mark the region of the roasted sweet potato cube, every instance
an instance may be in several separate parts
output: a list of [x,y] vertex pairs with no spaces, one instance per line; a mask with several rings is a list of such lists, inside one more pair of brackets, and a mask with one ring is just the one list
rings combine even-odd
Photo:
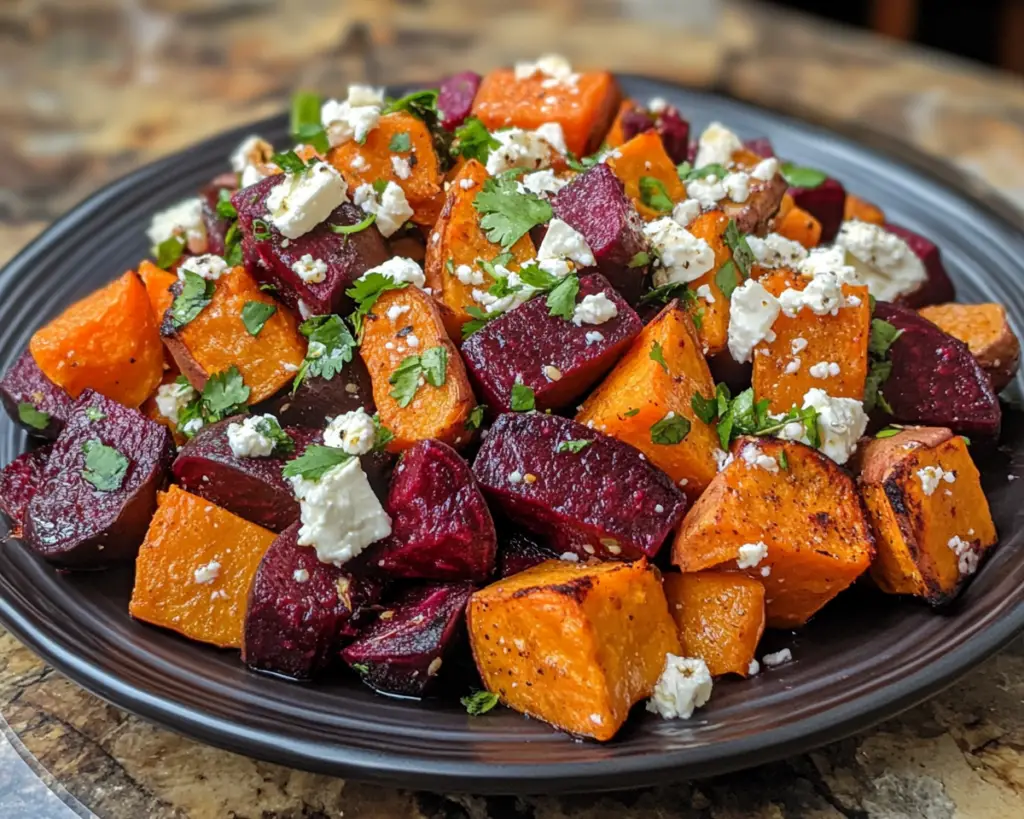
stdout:
[[[775,340],[758,343],[753,356],[753,386],[757,400],[768,399],[770,413],[784,413],[794,406],[802,406],[806,392],[815,387],[823,389],[832,397],[863,399],[868,368],[868,345],[870,337],[871,309],[867,287],[841,284],[843,303],[823,314],[817,314],[811,306],[803,306],[792,316],[785,311],[781,312],[772,326]],[[759,281],[769,293],[779,298],[786,290],[805,291],[812,281],[782,268],[764,276]]]
[[797,206],[788,209],[784,218],[774,220],[775,231],[786,238],[799,243],[806,248],[816,247],[821,242],[822,228],[820,221],[811,213]]
[[[260,289],[255,279],[241,266],[222,275],[217,281],[211,302],[193,319],[184,326],[176,329],[168,313],[164,318],[162,329],[164,340],[181,371],[196,390],[201,390],[210,376],[236,366],[250,390],[249,403],[255,404],[271,396],[292,381],[305,356],[306,344],[297,329],[295,317]],[[242,321],[243,310],[249,302],[258,302],[275,307],[275,311],[254,337]]]
[[136,560],[135,584],[129,608],[134,618],[175,631],[191,639],[223,647],[237,648],[241,646],[244,620],[251,583],[265,553],[275,539],[274,533],[234,515],[206,500],[172,485],[161,497]]
[[820,230],[819,239],[821,243],[829,243],[834,240],[844,218],[846,192],[842,184],[832,177],[828,177],[818,186],[811,188],[789,186],[787,193],[792,199],[795,206],[812,215],[818,221]]
[[700,297],[700,303],[696,307],[700,316],[697,329],[705,354],[714,356],[726,349],[730,311],[730,302],[723,293],[716,279],[717,270],[731,259],[731,252],[723,239],[730,220],[720,209],[701,214],[688,228],[692,235],[706,241],[715,252],[715,263],[713,268],[688,286],[695,292],[706,286],[709,295]]
[[994,390],[998,392],[1006,387],[1017,372],[1020,356],[1020,343],[1008,321],[1005,308],[997,303],[975,304],[949,303],[924,307],[918,311],[920,315],[950,335],[966,344],[975,359],[990,378]]
[[467,616],[471,646],[485,689],[497,694],[505,705],[575,735],[608,741],[617,733],[635,703],[650,696],[665,664],[666,654],[680,654],[680,644],[656,570],[643,561],[627,564],[606,563],[589,566],[557,561],[549,561],[498,582],[472,595]]
[[9,525],[9,537],[22,538],[26,513],[30,502],[37,492],[42,482],[46,464],[51,448],[51,444],[46,444],[36,449],[25,452],[17,456],[0,471],[0,511],[7,517]]
[[884,226],[886,220],[884,212],[874,204],[858,196],[847,192],[844,203],[844,221],[856,220]]
[[24,351],[4,374],[0,382],[0,398],[9,417],[32,437],[54,440],[64,427],[75,402],[65,391],[50,380],[37,365],[29,351]]
[[889,438],[868,440],[857,452],[858,480],[875,533],[878,552],[870,573],[876,583],[885,593],[918,595],[934,605],[951,601],[975,571],[988,549],[996,543],[997,535],[978,473],[963,438],[944,428],[910,427]]
[[[715,395],[715,386],[690,317],[677,301],[673,301],[646,327],[617,365],[587,399],[576,416],[576,420],[634,446],[682,488],[689,498],[696,499],[717,473],[715,453],[719,448],[716,428],[698,418],[693,409],[694,395],[710,398]],[[657,432],[673,416],[685,418],[691,428],[680,442]],[[660,351],[660,360],[656,360],[656,350]]]
[[640,134],[651,131],[655,132],[659,137],[666,153],[674,165],[687,160],[689,155],[689,140],[690,126],[675,106],[668,105],[657,111],[644,109],[632,100],[627,99],[622,102],[615,120],[605,140],[605,145],[611,149],[622,145]]
[[686,508],[686,499],[671,480],[631,446],[569,419],[538,413],[512,413],[497,417],[474,462],[473,471],[490,501],[514,522],[546,539],[546,543],[559,554],[572,551],[583,558],[594,555],[607,559],[632,559],[655,556]]
[[606,162],[623,184],[627,194],[642,217],[647,220],[653,220],[671,214],[673,204],[686,198],[686,191],[679,177],[676,166],[669,157],[657,132],[651,129],[633,137],[610,154]]
[[172,305],[174,298],[171,288],[178,282],[178,277],[175,273],[164,270],[147,259],[139,264],[138,274],[146,289],[156,322],[160,323],[167,309]]
[[678,628],[683,656],[702,658],[713,676],[728,674],[749,675],[757,646],[765,627],[765,589],[760,581],[739,572],[704,571],[690,574],[667,573],[662,580],[670,612]]
[[553,122],[562,125],[567,149],[579,156],[595,151],[607,131],[618,108],[620,93],[614,77],[609,72],[587,72],[576,75],[568,83],[556,82],[539,71],[524,79],[516,79],[516,72],[511,69],[497,69],[486,75],[477,92],[472,111],[490,131],[513,126],[533,131],[545,123]]
[[832,460],[804,444],[770,439],[739,438],[732,446],[733,459],[714,479],[684,519],[673,545],[672,560],[684,573],[712,569],[742,569],[765,584],[768,626],[786,628],[803,625],[812,615],[866,571],[874,554],[873,539],[867,517],[852,478]]

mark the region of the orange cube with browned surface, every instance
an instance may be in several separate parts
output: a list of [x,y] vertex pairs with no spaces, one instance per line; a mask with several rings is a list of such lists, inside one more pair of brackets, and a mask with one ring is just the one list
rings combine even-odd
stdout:
[[543,58],[531,72],[528,66],[493,71],[484,78],[475,98],[472,112],[490,131],[511,127],[534,130],[547,123],[557,123],[562,127],[567,149],[577,155],[588,154],[597,149],[608,130],[618,109],[620,98],[619,85],[609,72],[600,71],[573,73],[566,64],[550,66]]
[[644,561],[587,565],[551,560],[490,585],[471,596],[467,616],[471,645],[484,686],[508,706],[575,735],[608,741],[615,735],[635,703],[650,696],[665,665],[666,655],[681,652],[675,624],[668,611],[658,572]]
[[671,215],[674,204],[686,198],[686,191],[679,177],[676,167],[665,150],[661,136],[653,129],[639,134],[623,144],[610,154],[606,162],[624,186],[626,192],[643,218],[648,221]]
[[226,648],[240,648],[249,588],[263,555],[276,537],[274,533],[234,515],[173,485],[158,497],[158,505],[137,558],[135,584],[129,608],[131,615],[137,619],[175,631],[191,639]]
[[[699,298],[700,321],[697,330],[705,355],[717,355],[727,346],[730,311],[730,301],[725,296],[717,280],[717,271],[731,259],[731,251],[723,239],[730,220],[722,210],[714,210],[702,214],[687,228],[692,235],[707,242],[715,254],[714,266],[707,273],[687,285],[693,292],[701,291],[708,294]],[[707,291],[700,290],[706,286]]]
[[164,270],[149,260],[144,260],[139,267],[138,273],[146,289],[157,324],[161,324],[164,314],[173,302],[174,296],[170,288],[179,281],[176,274]]

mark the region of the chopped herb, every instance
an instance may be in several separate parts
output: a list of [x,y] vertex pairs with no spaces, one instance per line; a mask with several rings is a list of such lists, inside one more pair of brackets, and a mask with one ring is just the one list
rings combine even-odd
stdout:
[[647,266],[651,262],[651,257],[649,253],[645,251],[638,251],[633,257],[628,264],[629,269]]
[[452,147],[453,156],[461,156],[467,159],[474,159],[485,165],[492,150],[500,146],[500,141],[493,137],[479,118],[474,116],[469,118],[455,130],[455,141]]
[[723,236],[723,241],[729,248],[732,254],[732,260],[744,278],[749,276],[751,267],[755,263],[756,259],[747,242],[745,235],[741,233],[734,220],[730,219]]
[[184,270],[180,294],[175,297],[170,308],[170,315],[173,326],[180,329],[193,320],[212,300],[216,284],[189,270]]
[[253,238],[259,241],[265,241],[271,239],[271,232],[269,227],[264,219],[253,219],[252,224]]
[[340,373],[346,364],[352,361],[357,344],[342,318],[334,314],[311,317],[299,325],[299,331],[309,339],[306,356],[293,382],[293,395],[306,376],[315,376],[330,380]]
[[314,92],[300,91],[294,94],[291,101],[290,128],[291,137],[298,141],[302,141],[302,134],[312,126],[321,126],[321,113],[322,101],[320,96]]
[[241,316],[243,324],[251,336],[258,336],[265,324],[277,311],[276,306],[260,301],[247,301],[242,309]]
[[85,456],[85,464],[82,470],[82,477],[97,489],[106,492],[115,491],[121,488],[129,465],[129,459],[115,448],[106,445],[97,439],[90,439],[83,443],[81,449]]
[[97,422],[106,418],[106,414],[96,407],[88,407],[85,411],[87,419],[91,422]]
[[379,414],[375,413],[372,417],[375,431],[373,451],[384,451],[389,443],[394,439],[394,435],[392,431],[383,425],[380,419]]
[[666,417],[652,425],[650,429],[650,435],[652,443],[663,445],[675,445],[681,443],[690,431],[691,425],[688,419],[679,415],[673,415],[670,417]]
[[652,346],[649,356],[650,359],[659,363],[665,372],[670,372],[666,362],[660,342],[655,341]]
[[482,216],[480,224],[488,239],[504,248],[509,248],[535,226],[549,222],[553,215],[552,207],[549,203],[532,194],[518,192],[515,180],[508,178],[489,178],[474,199],[473,206]]
[[400,132],[393,135],[389,143],[389,151],[402,153],[411,151],[411,139],[408,132]]
[[971,439],[967,436],[963,435],[959,436],[962,438],[966,446],[970,446],[971,444]]
[[442,387],[446,381],[446,371],[448,359],[448,353],[445,347],[440,345],[428,349],[420,356],[423,372],[427,382],[435,387]]
[[362,675],[367,675],[370,671],[369,665],[362,663],[351,663],[350,668],[354,671]]
[[375,213],[371,213],[359,222],[353,225],[328,225],[329,229],[335,234],[350,235],[358,233],[366,229],[375,223],[377,217]]
[[461,698],[460,701],[469,715],[474,716],[480,715],[488,712],[494,708],[499,702],[499,698],[497,694],[484,690],[479,690],[470,695]]
[[707,399],[698,392],[693,394],[691,401],[691,407],[695,415],[703,422],[709,424],[718,416],[718,400],[717,395]]
[[870,412],[878,407],[891,415],[893,411],[880,390],[891,373],[892,363],[888,358],[890,348],[903,332],[887,321],[873,318],[871,322],[871,328],[869,340],[869,354],[870,364],[866,382],[863,402],[865,411]]
[[244,384],[242,376],[236,366],[232,365],[228,370],[211,375],[207,381],[202,393],[202,400],[205,405],[208,414],[204,416],[208,423],[245,411],[250,394],[250,388]]
[[[240,266],[243,262],[241,239],[241,232],[236,220],[229,227],[225,234],[224,247],[225,247],[224,258],[227,264],[232,267]],[[262,290],[265,285],[261,285]]]
[[26,402],[20,402],[18,405],[18,415],[21,422],[28,426],[38,430],[45,430],[49,424],[51,416],[47,413],[36,408],[32,403]]
[[641,306],[648,304],[666,304],[676,298],[681,298],[689,306],[697,306],[697,297],[689,288],[686,283],[675,282],[670,283],[654,288],[642,296],[639,302]]
[[474,305],[465,308],[467,314],[471,316],[471,320],[463,324],[462,329],[462,336],[463,340],[467,338],[487,324],[503,314],[499,311],[485,312]]
[[372,187],[375,192],[378,196],[383,194],[387,188],[388,184],[388,180],[384,179],[377,179],[372,183]]
[[157,245],[153,250],[156,260],[157,266],[163,269],[167,269],[174,265],[180,258],[184,250],[186,243],[183,237],[177,235],[173,235]]
[[605,143],[592,155],[579,158],[572,152],[568,151],[565,156],[566,162],[569,168],[579,173],[581,173],[601,163],[602,159],[607,151],[608,145]]
[[260,291],[273,293],[278,291],[278,287],[271,283],[264,283],[259,285],[259,289]]
[[273,155],[271,162],[279,167],[286,173],[299,174],[306,170],[307,166],[303,159],[296,154],[293,150],[278,153]]
[[397,282],[390,277],[378,272],[370,272],[357,279],[350,288],[344,292],[358,305],[351,318],[357,334],[361,332],[363,318],[370,313],[377,300],[382,293],[407,287],[409,282]]
[[349,461],[353,456],[339,448],[314,444],[306,447],[303,454],[285,464],[282,473],[285,478],[299,477],[309,481],[319,481],[328,471]]
[[519,412],[527,412],[535,409],[535,395],[533,389],[523,384],[517,383],[512,386],[510,405],[512,411]]
[[576,299],[579,289],[579,278],[575,275],[568,275],[559,282],[550,292],[547,297],[546,302],[550,315],[559,317],[568,321],[573,318],[576,305]]
[[281,426],[277,419],[273,416],[265,415],[257,418],[255,426],[256,431],[274,443],[272,453],[279,456],[291,454],[295,448],[294,440]]
[[454,275],[455,273],[454,261],[453,258],[448,258],[445,262],[445,269],[450,275]]
[[486,405],[482,404],[474,407],[471,411],[465,423],[465,428],[471,430],[475,430],[480,428],[483,422],[486,409]]
[[780,172],[787,184],[793,187],[808,188],[818,188],[827,178],[827,174],[819,170],[807,167],[798,166],[791,162],[783,162],[780,166]]
[[785,450],[780,450],[778,458],[778,462],[781,469],[785,471],[789,471],[789,466],[788,457],[786,454]]
[[740,282],[739,272],[734,261],[731,259],[725,262],[717,271],[715,277],[715,281],[727,301],[731,299],[732,294]]
[[640,412],[640,408],[631,408],[624,413],[624,417],[634,417]]
[[803,424],[807,439],[811,446],[816,448],[821,442],[817,423],[818,411],[812,407],[801,409],[795,407],[782,416],[773,417],[768,412],[769,401],[765,399],[755,402],[753,390],[749,388],[740,393],[734,398],[730,398],[728,388],[723,384],[719,384],[717,391],[717,414],[719,419],[717,429],[720,443],[723,449],[728,449],[730,441],[740,435],[769,436],[781,432],[789,423],[798,422]]
[[326,154],[330,149],[330,144],[327,133],[321,123],[303,125],[294,135],[296,142],[300,144],[311,145],[319,154]]
[[236,219],[238,215],[237,210],[231,201],[232,192],[225,188],[221,188],[218,192],[218,201],[216,207],[216,213],[220,218],[229,220]]
[[899,330],[892,324],[882,319],[872,318],[870,327],[869,354],[879,358],[885,358],[892,344],[903,334],[903,330]]
[[667,213],[673,209],[673,203],[667,192],[665,187],[661,180],[650,176],[641,176],[639,180],[639,190],[642,203],[658,213]]
[[577,454],[592,443],[591,441],[582,439],[570,440],[559,442],[555,449],[556,453],[571,452],[569,453]]
[[687,181],[693,169],[691,163],[687,161],[683,161],[676,166],[677,174],[681,181]]
[[877,432],[875,436],[878,439],[884,439],[893,437],[901,432],[901,429],[893,427],[887,427]]
[[729,172],[725,166],[717,163],[712,163],[689,171],[683,181],[688,182],[714,175],[719,179],[723,179]]
[[389,394],[397,402],[399,406],[403,408],[409,405],[419,387],[420,378],[424,375],[419,355],[413,355],[405,358],[390,376],[389,381],[393,388]]
[[400,111],[406,111],[411,114],[431,125],[437,120],[437,101],[440,92],[436,89],[424,89],[412,92],[400,98],[388,100],[381,113],[388,114]]

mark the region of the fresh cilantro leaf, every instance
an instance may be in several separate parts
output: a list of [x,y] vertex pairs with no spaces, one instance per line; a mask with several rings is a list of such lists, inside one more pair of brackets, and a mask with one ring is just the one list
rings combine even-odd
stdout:
[[676,166],[677,174],[681,181],[687,181],[693,169],[691,163],[687,161],[683,161]]
[[480,428],[483,422],[486,409],[486,405],[481,404],[474,407],[471,411],[465,423],[465,428],[471,430],[475,430]]
[[357,344],[341,316],[332,314],[312,317],[303,322],[299,327],[300,332],[309,339],[306,356],[297,374],[293,384],[293,395],[306,376],[321,377],[329,381],[340,373],[346,364],[352,361]]
[[863,403],[865,412],[870,413],[877,405],[890,414],[892,414],[891,409],[881,393],[881,389],[891,373],[892,367],[892,362],[883,360],[872,360],[866,380]]
[[369,674],[370,670],[369,665],[362,663],[351,663],[350,666],[351,669],[361,675],[365,675]]
[[640,408],[631,408],[624,413],[624,417],[633,417],[640,413]]
[[97,439],[89,439],[83,443],[81,449],[85,456],[85,465],[82,471],[82,477],[97,489],[106,492],[115,491],[121,488],[130,462],[128,458],[115,448],[106,445]]
[[291,101],[290,122],[290,133],[293,139],[300,140],[303,129],[309,126],[320,126],[322,101],[320,96],[314,92],[300,91],[294,94]]
[[738,270],[734,261],[731,259],[725,262],[717,271],[715,277],[715,281],[727,301],[730,300],[733,292],[738,286],[740,282]]
[[380,419],[379,414],[375,413],[372,418],[375,431],[373,451],[384,451],[389,443],[394,439],[394,435],[392,431],[383,425]]
[[400,132],[394,134],[391,138],[389,144],[389,151],[400,153],[409,152],[411,149],[411,139],[408,132]]
[[183,237],[177,235],[173,235],[157,245],[153,250],[156,260],[157,266],[165,270],[173,266],[180,258],[184,250],[186,243]]
[[959,436],[962,438],[966,446],[971,446],[971,439],[967,436],[963,435]]
[[890,347],[904,332],[883,319],[872,318],[870,327],[869,354],[879,358],[884,358],[888,353]]
[[400,98],[388,100],[381,113],[386,115],[400,111],[406,111],[411,114],[431,125],[437,120],[437,102],[439,94],[438,89],[424,89],[412,92]]
[[641,306],[648,304],[666,304],[676,298],[680,298],[689,306],[695,306],[697,302],[696,295],[688,288],[687,283],[675,282],[670,283],[654,288],[642,296],[639,302]]
[[225,247],[224,258],[227,264],[232,267],[240,266],[243,262],[241,242],[241,231],[236,220],[235,220],[229,227],[225,234],[224,247]]
[[516,412],[527,412],[535,409],[535,395],[533,389],[523,384],[517,383],[513,385],[510,402],[510,408]]
[[550,315],[559,317],[568,321],[573,318],[576,305],[576,299],[579,289],[579,278],[571,273],[561,280],[550,292],[547,297],[546,302]]
[[85,411],[87,419],[91,422],[97,422],[106,418],[106,414],[96,407],[88,407]]
[[383,194],[387,188],[388,182],[386,179],[377,179],[372,183],[372,187],[375,192],[378,196]]
[[601,163],[608,150],[607,143],[603,143],[593,155],[578,158],[573,152],[567,151],[565,155],[565,161],[569,168],[579,173],[581,173]]
[[488,239],[504,248],[509,248],[535,226],[549,222],[553,215],[552,207],[549,203],[532,194],[519,192],[514,180],[506,178],[501,179],[489,178],[474,199],[473,206],[482,216],[480,224]]
[[170,315],[173,326],[180,329],[193,320],[212,300],[216,284],[189,270],[184,270],[183,275],[183,281],[180,292],[173,301],[170,310]]
[[535,264],[527,264],[521,269],[518,274],[521,281],[525,284],[535,289],[543,291],[550,290],[557,286],[561,280],[557,277],[541,268]]
[[306,170],[306,163],[292,150],[274,154],[271,161],[286,173],[299,174]]
[[326,154],[330,149],[330,143],[325,128],[318,122],[302,125],[294,135],[295,140],[298,144],[309,145],[313,147],[319,154]]
[[442,387],[446,380],[446,371],[448,360],[448,353],[445,347],[440,345],[425,350],[420,357],[423,373],[428,383],[435,387]]
[[679,414],[664,418],[652,425],[650,429],[650,435],[652,443],[663,445],[675,445],[681,443],[690,431],[691,425],[689,420]]
[[709,424],[718,416],[718,402],[717,397],[705,398],[698,392],[693,394],[691,401],[691,407],[695,415],[703,422]]
[[688,171],[686,178],[682,181],[688,182],[714,175],[719,179],[723,179],[729,172],[725,166],[717,163],[713,163]]
[[242,376],[237,367],[233,365],[226,370],[212,375],[208,379],[202,393],[202,400],[205,410],[203,417],[209,423],[246,411],[251,389],[244,384]]
[[883,439],[893,437],[901,432],[901,429],[892,427],[887,427],[877,432],[874,438]]
[[577,454],[592,443],[590,440],[578,439],[580,440],[570,440],[559,442],[556,447],[556,453],[571,452],[569,453]]
[[218,199],[216,207],[216,213],[220,218],[229,220],[238,218],[237,210],[231,201],[232,192],[224,187],[218,190]]
[[45,430],[49,424],[51,416],[47,413],[36,408],[32,403],[26,402],[20,402],[18,405],[18,412],[19,420],[24,424],[37,430]]
[[339,448],[314,444],[306,447],[301,455],[285,464],[282,473],[285,478],[299,477],[309,481],[319,481],[328,471],[349,461],[353,456]]
[[791,162],[783,162],[780,166],[780,172],[789,186],[812,189],[819,187],[827,178],[827,174],[819,170],[807,167],[798,166]]
[[650,359],[659,363],[665,372],[669,372],[669,368],[665,359],[662,347],[659,341],[655,341],[652,346],[649,356]]
[[480,715],[486,713],[494,708],[499,703],[499,698],[497,694],[485,690],[477,691],[472,694],[461,698],[460,701],[469,715],[474,716]]
[[474,116],[469,118],[455,130],[455,141],[452,147],[453,156],[461,156],[467,159],[474,159],[485,165],[492,150],[500,146],[500,142],[490,133],[479,118]]
[[645,251],[638,251],[633,257],[628,264],[628,267],[632,269],[646,266],[650,263],[651,257],[649,253]]
[[252,221],[253,238],[259,241],[265,241],[270,239],[272,234],[268,225],[265,220],[257,218]]
[[377,300],[382,293],[407,287],[409,282],[396,282],[390,277],[378,272],[372,272],[365,274],[354,282],[352,287],[346,290],[346,294],[358,305],[351,318],[357,334],[361,332],[363,318],[370,313]]
[[494,311],[486,313],[474,305],[465,308],[467,314],[471,316],[471,320],[463,324],[462,329],[462,338],[464,340],[479,330],[488,323],[503,314],[499,311]]
[[666,190],[661,180],[650,176],[641,176],[639,180],[639,190],[642,203],[658,213],[667,213],[673,209],[673,203]]
[[359,222],[353,225],[328,225],[329,229],[334,233],[348,236],[362,231],[366,229],[370,226],[375,223],[377,217],[375,213],[371,213]]
[[789,471],[789,466],[788,457],[786,454],[785,450],[780,450],[778,458],[778,463],[781,469],[785,471]]
[[496,268],[500,266],[504,267],[514,260],[514,255],[509,252],[498,253],[492,260],[487,260],[480,258],[474,262],[493,279],[504,278],[503,274],[499,273]]
[[278,291],[278,287],[272,283],[263,283],[259,285],[259,290],[263,292],[267,292],[274,293]]
[[744,278],[749,276],[751,267],[756,261],[755,257],[748,244],[745,236],[740,231],[734,220],[730,219],[723,236],[724,243],[728,246],[732,254],[732,260]]
[[720,417],[724,415],[728,409],[731,398],[731,392],[725,383],[720,383],[716,385],[717,416]]
[[389,394],[402,408],[407,407],[413,399],[420,385],[420,379],[424,376],[423,369],[419,355],[413,355],[405,358],[390,376],[389,381],[393,388]]
[[260,301],[247,301],[243,307],[241,314],[241,318],[244,325],[249,334],[253,336],[258,336],[265,324],[277,311],[276,306]]
[[255,426],[256,431],[268,439],[273,443],[273,454],[278,456],[290,454],[295,450],[295,442],[291,437],[281,426],[278,420],[272,415],[264,415],[257,418]]

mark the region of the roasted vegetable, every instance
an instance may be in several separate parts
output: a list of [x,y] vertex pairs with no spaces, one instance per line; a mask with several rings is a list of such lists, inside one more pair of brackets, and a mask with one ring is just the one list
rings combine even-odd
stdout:
[[743,569],[766,586],[767,625],[780,628],[798,627],[867,570],[874,553],[872,533],[853,480],[832,460],[804,444],[767,439],[738,438],[732,447],[733,460],[719,473],[686,516],[673,543],[672,560],[684,573],[712,569]]
[[785,217],[776,222],[775,231],[781,235],[808,248],[816,247],[820,243],[822,232],[822,225],[814,215],[800,207],[796,206],[787,211]]
[[32,437],[50,439],[56,438],[63,428],[75,402],[66,392],[51,381],[39,368],[29,351],[24,351],[5,373],[0,381],[0,398],[9,417]]
[[17,456],[0,471],[0,510],[8,520],[8,537],[22,538],[25,518],[29,504],[41,485],[46,464],[51,448],[49,443],[36,449],[25,452]]
[[590,566],[550,560],[474,593],[467,614],[471,645],[485,689],[498,695],[505,705],[576,735],[607,741],[617,733],[635,703],[651,695],[669,653],[679,654],[679,641],[656,570],[641,561],[630,564],[607,563]]
[[732,253],[724,238],[731,220],[721,211],[715,210],[700,215],[688,228],[692,235],[707,242],[715,254],[714,268],[689,284],[691,290],[707,294],[700,297],[699,305],[695,309],[700,311],[700,325],[697,329],[705,355],[715,356],[726,350],[730,312],[730,299],[725,296],[720,282],[729,280],[718,273],[731,259]]
[[540,543],[539,538],[506,521],[501,521],[498,530],[498,575],[503,578],[513,575],[546,561],[560,558],[556,552]]
[[952,301],[955,297],[954,287],[944,267],[939,249],[934,243],[919,234],[908,229],[887,222],[884,226],[885,230],[903,239],[914,253],[920,258],[926,270],[927,278],[917,290],[900,298],[899,303],[916,308]]
[[844,221],[857,220],[879,225],[884,225],[886,221],[884,212],[872,203],[853,194],[847,193],[844,204]]
[[[834,240],[844,218],[844,212],[847,195],[843,185],[833,177],[826,177],[820,184],[812,187],[800,187],[791,185],[787,191],[797,208],[811,215],[819,224],[819,242],[827,244]],[[799,241],[796,237],[789,237]]]
[[642,217],[647,220],[653,220],[671,214],[674,204],[686,198],[686,192],[676,170],[676,164],[669,157],[657,132],[650,130],[638,134],[617,148],[608,157],[607,164],[623,184],[625,191]]
[[155,319],[158,324],[162,322],[164,314],[171,306],[175,297],[171,289],[179,280],[176,274],[164,270],[147,259],[139,264],[138,274],[146,289]]
[[329,379],[321,375],[304,375],[297,389],[285,392],[270,400],[265,411],[277,416],[281,424],[291,426],[322,427],[330,418],[361,408],[371,414],[375,412],[371,380],[365,364],[360,356],[354,355],[352,360],[344,364],[341,370]]
[[454,131],[457,127],[461,126],[471,113],[474,100],[482,80],[480,75],[472,71],[464,71],[446,77],[440,84],[437,105],[438,114],[441,126],[450,131]]
[[988,376],[995,391],[1000,392],[1010,383],[1017,371],[1020,357],[1020,343],[1009,324],[1004,306],[993,303],[969,305],[950,303],[925,307],[918,311],[920,315],[937,326],[946,333],[966,344],[975,359]]

